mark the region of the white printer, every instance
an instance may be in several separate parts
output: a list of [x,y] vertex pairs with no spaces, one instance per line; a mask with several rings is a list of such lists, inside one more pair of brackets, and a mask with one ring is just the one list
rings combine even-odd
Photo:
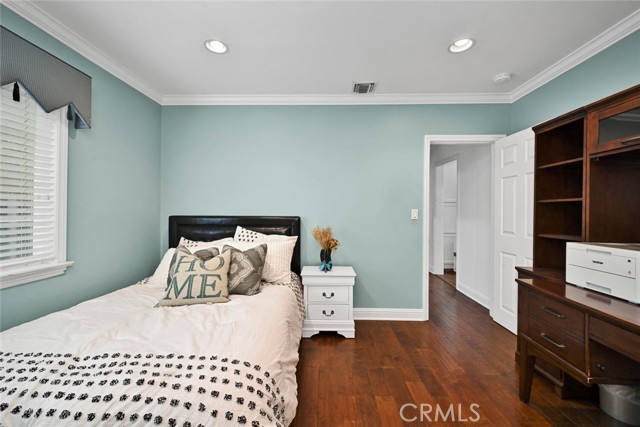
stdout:
[[640,277],[638,273],[640,269],[640,244],[618,243],[578,243],[568,242],[566,249],[566,281],[572,284],[640,304]]

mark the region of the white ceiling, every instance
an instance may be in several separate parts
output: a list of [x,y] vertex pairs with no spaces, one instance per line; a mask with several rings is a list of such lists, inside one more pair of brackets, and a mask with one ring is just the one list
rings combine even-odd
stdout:
[[[272,1],[37,1],[3,0],[6,5],[153,99],[163,104],[358,103],[501,102],[513,101],[625,36],[640,28],[640,1]],[[468,52],[454,55],[447,51],[448,44],[462,36],[476,38],[476,46]],[[216,37],[229,45],[226,55],[211,54],[204,47],[204,40]],[[351,93],[353,81],[374,81],[378,83],[373,94],[355,95]],[[513,73],[512,81],[494,86],[494,75],[505,72]]]

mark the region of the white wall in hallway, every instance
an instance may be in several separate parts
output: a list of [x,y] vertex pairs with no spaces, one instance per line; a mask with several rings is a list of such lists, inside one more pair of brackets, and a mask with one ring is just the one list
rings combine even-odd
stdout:
[[[458,176],[459,196],[458,200],[459,220],[457,233],[459,234],[457,252],[457,289],[487,308],[491,307],[492,284],[491,241],[492,237],[491,198],[492,172],[492,160],[491,144],[474,145],[450,145],[431,145],[430,166],[431,176],[430,181],[431,189],[430,194],[434,194],[435,174],[436,165],[446,160],[457,156],[458,162]],[[432,213],[433,211],[433,198],[430,199]],[[433,254],[433,246],[428,253]]]

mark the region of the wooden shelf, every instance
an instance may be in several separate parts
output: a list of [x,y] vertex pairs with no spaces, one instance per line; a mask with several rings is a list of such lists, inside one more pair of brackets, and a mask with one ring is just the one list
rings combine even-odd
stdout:
[[583,161],[583,157],[579,157],[548,164],[540,165],[539,164],[538,169],[544,169],[548,168],[559,167],[569,165],[574,165],[581,166]]
[[567,241],[573,241],[578,242],[582,241],[582,236],[578,235],[558,234],[538,234],[537,237],[539,237],[547,239],[551,239]]
[[582,202],[582,197],[579,197],[575,198],[564,198],[550,199],[538,200],[538,203],[567,203]]
[[537,269],[551,269],[563,276],[565,267],[566,241],[582,241],[584,201],[583,202],[585,162],[585,112],[579,110],[535,128],[536,134],[535,148],[536,164],[534,179],[534,195],[535,201],[534,218],[533,267]]

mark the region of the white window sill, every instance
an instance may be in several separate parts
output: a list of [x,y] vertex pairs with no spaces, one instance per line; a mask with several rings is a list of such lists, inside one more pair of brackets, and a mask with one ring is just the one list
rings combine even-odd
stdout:
[[11,287],[48,278],[63,274],[69,266],[73,265],[73,262],[63,262],[61,263],[57,263],[38,265],[7,271],[5,270],[0,273],[0,289]]

